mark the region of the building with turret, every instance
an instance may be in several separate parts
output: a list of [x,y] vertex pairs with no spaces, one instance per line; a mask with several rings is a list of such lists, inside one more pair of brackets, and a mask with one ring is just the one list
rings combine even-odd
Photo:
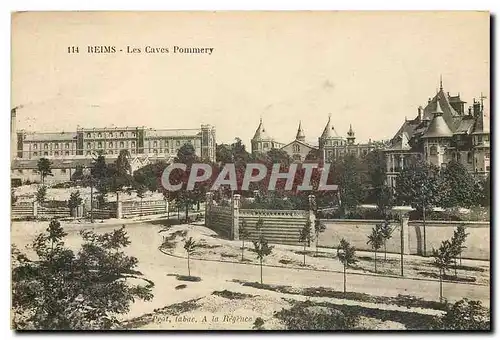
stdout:
[[331,122],[331,114],[321,135],[316,142],[306,141],[305,133],[300,121],[294,140],[285,144],[277,142],[266,132],[261,121],[254,136],[251,141],[252,149],[252,153],[264,153],[273,148],[280,149],[286,151],[294,161],[299,162],[306,160],[306,157],[313,151],[318,155],[320,159],[327,162],[342,158],[345,154],[353,154],[359,157],[363,157],[376,148],[376,144],[371,142],[367,143],[355,143],[355,133],[351,125],[346,138],[339,135],[336,131]]
[[439,90],[433,98],[429,98],[426,107],[419,106],[415,119],[405,121],[391,140],[389,147],[385,148],[387,179],[388,185],[394,187],[398,173],[410,164],[413,158],[421,159],[440,168],[445,167],[451,160],[455,160],[463,164],[470,172],[479,177],[486,177],[490,171],[490,138],[489,115],[485,106],[485,97],[481,95],[480,100],[473,99],[472,105],[465,111],[465,101],[461,100],[460,95],[452,96],[443,90],[442,81]]

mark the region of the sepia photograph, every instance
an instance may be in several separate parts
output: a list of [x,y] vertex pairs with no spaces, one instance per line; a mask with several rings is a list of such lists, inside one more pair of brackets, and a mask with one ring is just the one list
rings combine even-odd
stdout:
[[28,11],[11,13],[10,199],[10,328],[15,331],[147,331],[210,330],[235,331],[491,331],[491,269],[490,36],[491,14],[486,11]]

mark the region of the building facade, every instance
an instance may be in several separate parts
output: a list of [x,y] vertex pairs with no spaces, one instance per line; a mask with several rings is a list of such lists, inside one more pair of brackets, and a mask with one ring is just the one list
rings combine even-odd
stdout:
[[411,120],[406,120],[391,140],[389,147],[385,149],[387,178],[387,185],[394,187],[398,173],[409,165],[413,158],[424,160],[428,163],[441,168],[452,160],[458,161],[477,177],[486,177],[490,171],[490,136],[489,115],[482,94],[480,100],[473,99],[472,105],[465,111],[465,101],[461,100],[460,95],[452,96],[447,92],[445,93],[441,82],[439,91],[433,98],[429,98],[426,107],[418,107],[416,117]]
[[169,162],[175,157],[180,147],[186,144],[191,144],[194,148],[196,155],[205,160],[215,161],[216,139],[216,128],[208,124],[196,129],[156,129],[141,127],[77,128],[76,132],[31,132],[15,130],[16,108],[11,111],[11,132],[13,137],[11,142],[12,164],[12,178],[19,178],[23,181],[36,179],[35,173],[37,160],[44,158],[51,160],[53,172],[60,175],[48,180],[56,181],[69,180],[71,174],[77,166],[87,167],[94,156],[101,153],[111,160],[116,159],[122,150],[127,150],[131,157],[131,164],[136,168],[160,160]]
[[273,148],[280,149],[286,151],[295,162],[303,162],[312,150],[314,151],[320,160],[327,162],[342,158],[345,154],[353,154],[359,157],[365,156],[371,151],[377,148],[377,144],[372,142],[364,143],[356,143],[355,133],[351,125],[346,137],[339,136],[331,123],[331,116],[329,116],[327,123],[322,133],[316,142],[307,142],[304,131],[300,121],[296,135],[294,140],[288,143],[279,143],[267,133],[263,127],[262,119],[251,142],[253,154],[260,153],[265,153]]

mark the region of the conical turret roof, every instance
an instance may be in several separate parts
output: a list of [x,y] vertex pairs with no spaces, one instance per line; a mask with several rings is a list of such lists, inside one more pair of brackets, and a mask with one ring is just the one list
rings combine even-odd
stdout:
[[296,140],[304,141],[305,139],[305,135],[301,125],[301,121],[299,121],[299,124],[296,137]]
[[430,124],[423,136],[424,138],[445,137],[452,137],[453,133],[446,122],[443,117],[443,112],[439,103],[437,100],[436,109],[434,113],[434,117],[430,123]]
[[335,130],[333,126],[331,126],[331,115],[329,115],[328,121],[325,127],[321,136],[322,139],[330,138],[334,137],[338,138],[339,137]]
[[271,140],[271,137],[267,134],[266,130],[263,125],[262,119],[261,117],[259,125],[252,139],[253,140]]

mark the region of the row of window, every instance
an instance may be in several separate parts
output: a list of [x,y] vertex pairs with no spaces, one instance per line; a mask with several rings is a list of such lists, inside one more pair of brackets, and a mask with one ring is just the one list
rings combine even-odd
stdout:
[[[49,148],[49,144],[48,143],[44,143],[43,146],[44,149],[48,149]],[[69,143],[65,143],[64,146],[65,149],[69,149],[70,148],[70,144]],[[54,143],[54,149],[59,149],[59,143]],[[33,149],[36,150],[38,149],[38,144],[33,144]],[[61,146],[62,148],[62,145]]]
[[[122,132],[117,133],[119,132],[113,133],[114,132],[103,133],[99,132],[96,134],[97,138],[101,138],[105,135],[106,135],[111,138],[114,137],[129,137],[128,133]],[[92,138],[92,133],[86,133],[86,137],[88,138]],[[136,133],[135,132],[131,132],[131,137],[136,137]]]
[[[67,151],[59,153],[58,151],[54,151],[54,156],[64,155],[69,157],[70,153],[71,152]],[[33,151],[33,156],[36,157],[39,155],[41,156],[48,156],[49,154],[49,152],[44,150],[43,155],[41,151],[40,154],[39,153],[35,151],[34,153]]]

